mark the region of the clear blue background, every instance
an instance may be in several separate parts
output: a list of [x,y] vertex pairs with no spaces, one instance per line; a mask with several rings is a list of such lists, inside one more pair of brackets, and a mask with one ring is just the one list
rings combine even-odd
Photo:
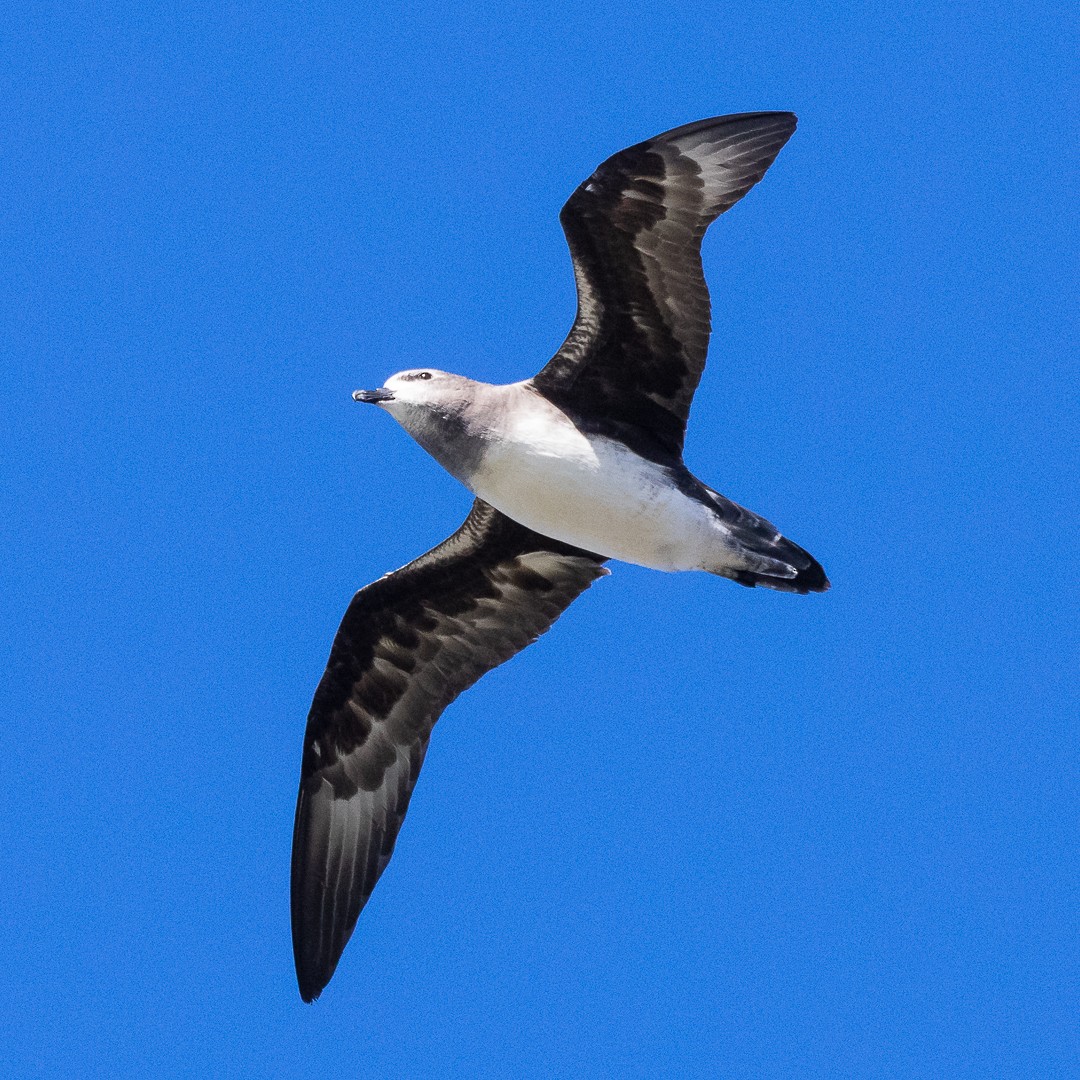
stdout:
[[[140,3],[35,3],[5,14],[0,52],[2,455],[0,766],[0,1074],[15,1076],[990,1078],[1079,1076],[1076,289],[1077,93],[1073,4],[649,3],[478,5]],[[620,566],[573,607],[552,633],[457,701],[440,722],[397,852],[320,1003],[303,1007],[295,990],[288,927],[288,858],[303,720],[352,590],[430,547],[462,520],[470,498],[385,416],[353,404],[349,392],[421,363],[503,382],[531,375],[558,346],[574,314],[573,284],[557,210],[607,154],[674,125],[721,112],[794,109],[801,126],[762,184],[711,231],[704,248],[718,331],[691,423],[687,462],[712,485],[770,518],[822,560],[835,585],[826,596],[796,597]]]

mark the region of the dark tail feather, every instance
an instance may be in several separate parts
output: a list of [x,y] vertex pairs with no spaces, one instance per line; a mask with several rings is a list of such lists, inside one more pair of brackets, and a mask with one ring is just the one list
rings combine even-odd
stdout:
[[749,587],[762,586],[776,590],[802,594],[813,592],[824,592],[830,588],[830,582],[820,564],[803,549],[791,543],[791,547],[805,557],[808,565],[798,569],[795,576],[791,578],[776,577],[750,571],[733,571],[726,575],[739,584]]
[[785,537],[770,522],[734,503],[711,489],[706,489],[731,538],[734,548],[744,560],[744,567],[722,565],[713,571],[748,587],[762,586],[776,590],[802,594],[827,591],[830,583],[821,565],[808,552]]

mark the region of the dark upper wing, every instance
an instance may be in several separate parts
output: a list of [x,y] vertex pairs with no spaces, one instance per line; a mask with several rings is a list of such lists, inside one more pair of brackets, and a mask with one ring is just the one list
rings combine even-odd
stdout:
[[643,434],[665,451],[680,454],[691,400],[705,363],[710,331],[710,302],[700,260],[700,244],[708,225],[757,184],[795,129],[797,117],[784,111],[723,116],[680,127],[615,154],[575,191],[562,210],[561,219],[572,255],[578,296],[577,319],[561,349],[532,381],[538,390],[561,407],[618,425],[632,446]]
[[597,578],[607,573],[599,557],[531,532],[478,499],[460,529],[432,551],[356,593],[343,619],[308,717],[294,830],[291,895],[294,954],[301,995],[307,1002],[317,997],[330,979],[361,910],[389,860],[437,717],[458,694],[544,633],[572,601]]

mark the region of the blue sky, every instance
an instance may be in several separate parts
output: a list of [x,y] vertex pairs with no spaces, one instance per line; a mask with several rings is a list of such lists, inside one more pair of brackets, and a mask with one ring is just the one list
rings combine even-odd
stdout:
[[[2,403],[0,830],[0,1071],[16,1076],[941,1078],[1077,1076],[1077,674],[1076,79],[1072,4],[666,4],[510,5],[277,4],[43,4],[5,14],[0,66]],[[791,108],[801,125],[762,184],[711,231],[704,247],[716,332],[692,418],[686,460],[706,482],[771,519],[822,560],[834,584],[826,596],[796,597],[620,566],[579,601],[549,635],[461,698],[441,719],[396,853],[321,1001],[303,1007],[295,989],[288,928],[288,857],[303,723],[337,623],[354,589],[432,546],[462,520],[470,498],[386,417],[352,403],[349,392],[419,363],[504,382],[531,375],[558,346],[574,314],[573,278],[556,214],[567,196],[607,154],[667,128],[712,114]]]

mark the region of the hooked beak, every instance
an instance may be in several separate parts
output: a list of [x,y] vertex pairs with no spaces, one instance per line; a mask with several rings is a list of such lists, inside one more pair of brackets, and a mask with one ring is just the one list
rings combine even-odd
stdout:
[[377,404],[387,401],[392,400],[394,396],[392,391],[385,388],[381,388],[373,390],[358,390],[354,392],[352,396],[354,401],[373,404]]

